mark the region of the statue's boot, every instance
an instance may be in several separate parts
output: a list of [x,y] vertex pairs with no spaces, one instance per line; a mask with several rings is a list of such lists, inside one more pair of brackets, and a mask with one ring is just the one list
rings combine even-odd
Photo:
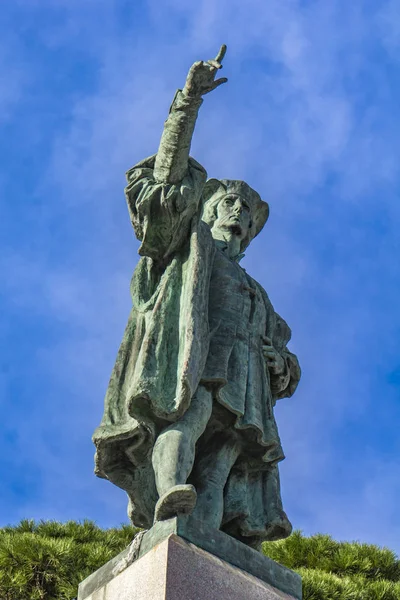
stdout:
[[193,485],[187,484],[181,484],[173,487],[162,495],[159,499],[156,505],[155,510],[154,522],[161,521],[171,518],[178,515],[186,515],[191,513],[195,507],[197,499],[197,494]]

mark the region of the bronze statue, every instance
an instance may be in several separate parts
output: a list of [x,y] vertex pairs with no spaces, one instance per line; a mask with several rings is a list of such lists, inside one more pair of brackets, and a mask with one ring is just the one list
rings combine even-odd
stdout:
[[181,514],[189,514],[255,548],[264,540],[274,540],[290,535],[291,525],[282,507],[277,463],[284,458],[274,416],[276,400],[293,395],[301,376],[297,358],[286,348],[292,334],[285,321],[275,312],[265,291],[240,265],[244,250],[265,225],[269,212],[268,204],[245,182],[233,180],[208,180],[205,169],[188,155],[202,96],[228,80],[215,78],[226,50],[223,45],[216,58],[206,62],[196,62],[189,71],[184,88],[176,93],[164,129],[158,153],[128,170],[126,194],[132,225],[140,243],[140,258],[131,282],[133,306],[106,395],[104,417],[93,438],[96,445],[96,474],[109,480],[127,492],[129,499],[129,516],[135,525],[148,528],[155,522]]

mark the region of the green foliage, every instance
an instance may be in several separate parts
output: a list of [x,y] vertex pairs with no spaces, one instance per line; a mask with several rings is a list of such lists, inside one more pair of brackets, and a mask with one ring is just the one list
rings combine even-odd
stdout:
[[[117,528],[102,530],[90,521],[61,523],[53,521],[41,521],[23,520],[17,526],[0,528],[0,600],[71,600],[77,596],[77,584],[117,554],[129,544],[138,530],[126,525]],[[308,538],[302,536],[300,532],[294,532],[288,539],[263,545],[264,553],[273,559],[300,573],[303,579],[304,600],[400,600],[400,562],[392,551],[372,545],[343,542],[337,542],[327,535],[316,535]]]
[[316,569],[298,569],[303,579],[303,600],[399,600],[400,596],[400,582],[397,583],[383,579],[371,580],[360,576],[346,577],[342,577]]
[[90,574],[116,555],[130,543],[138,530],[124,524],[121,528],[102,530],[89,520],[79,523],[72,521],[63,524],[53,521],[35,523],[31,520],[23,520],[18,526],[0,528],[0,600],[71,600],[76,597],[78,584]]
[[295,531],[289,538],[276,542],[264,543],[263,548],[264,553],[274,560],[300,573],[303,580],[303,588],[304,600],[400,600],[400,562],[391,550],[372,545],[355,542],[337,542],[328,535],[318,534],[308,538],[302,536],[299,531]]

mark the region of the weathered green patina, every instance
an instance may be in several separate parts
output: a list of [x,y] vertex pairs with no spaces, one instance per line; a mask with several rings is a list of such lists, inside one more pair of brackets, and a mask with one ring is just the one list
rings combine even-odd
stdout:
[[278,539],[290,535],[291,525],[282,507],[277,463],[284,458],[274,416],[276,400],[292,395],[301,376],[297,358],[286,348],[292,334],[287,324],[275,311],[265,291],[239,264],[243,251],[264,226],[269,214],[269,207],[252,188],[242,181],[208,179],[205,169],[188,155],[202,96],[227,80],[214,80],[226,50],[223,46],[215,60],[194,63],[190,70],[184,88],[176,93],[167,119],[157,155],[144,160],[128,171],[126,194],[132,225],[140,243],[140,258],[131,282],[133,306],[106,395],[104,417],[93,438],[96,445],[96,474],[109,480],[127,492],[129,499],[129,515],[135,525],[149,528],[154,523],[182,514],[193,513],[194,518],[216,529],[220,529],[255,548],[264,540]]

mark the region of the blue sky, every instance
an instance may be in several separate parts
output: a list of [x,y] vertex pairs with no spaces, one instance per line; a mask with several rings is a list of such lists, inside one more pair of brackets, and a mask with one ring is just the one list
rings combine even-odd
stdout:
[[2,284],[0,290],[0,415],[3,433],[0,443],[0,526],[27,518],[64,520],[90,518],[107,527],[126,521],[125,493],[94,477],[91,435],[101,418],[104,394],[130,306],[129,280],[137,259],[138,244],[131,229],[123,195],[124,172],[137,161],[155,152],[171,100],[193,61],[213,57],[222,43],[229,45],[223,74],[230,82],[204,99],[191,153],[205,167],[210,177],[245,179],[270,203],[271,219],[247,253],[243,265],[266,288],[277,311],[285,317],[294,331],[291,347],[299,356],[304,376],[294,397],[278,403],[276,414],[287,459],[281,467],[284,504],[294,526],[309,534],[323,531],[339,539],[368,541],[400,550],[400,476],[400,313],[399,309],[400,143],[400,6],[397,0],[323,0],[197,0],[130,0],[16,0],[3,4],[0,16],[0,128],[0,227]]

